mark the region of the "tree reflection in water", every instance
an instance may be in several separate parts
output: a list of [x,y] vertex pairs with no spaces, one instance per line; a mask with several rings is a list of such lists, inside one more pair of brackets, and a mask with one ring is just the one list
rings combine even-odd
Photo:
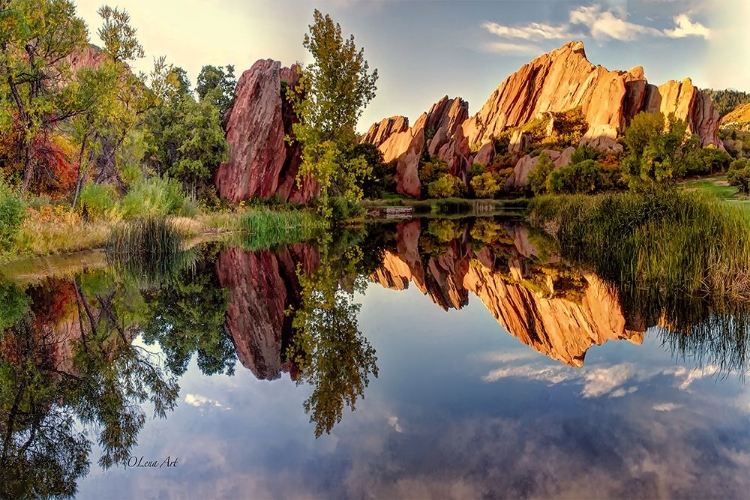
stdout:
[[341,421],[345,405],[354,412],[358,398],[364,398],[364,390],[369,384],[370,375],[378,376],[376,352],[359,329],[357,316],[361,305],[354,302],[354,292],[364,292],[366,284],[362,249],[357,245],[349,242],[347,238],[337,235],[337,246],[332,244],[333,239],[329,236],[319,241],[320,255],[320,265],[310,276],[298,267],[298,278],[302,288],[300,309],[294,312],[293,327],[296,333],[287,354],[293,360],[299,371],[298,383],[308,383],[314,388],[312,394],[304,403],[305,412],[310,414],[310,421],[315,424],[315,434],[318,438],[324,433],[330,433],[335,424]]

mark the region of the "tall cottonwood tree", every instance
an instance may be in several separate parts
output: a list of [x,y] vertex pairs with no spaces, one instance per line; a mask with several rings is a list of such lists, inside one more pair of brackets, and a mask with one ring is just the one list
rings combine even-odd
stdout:
[[348,38],[343,37],[340,25],[316,9],[313,16],[314,21],[304,39],[304,44],[315,60],[304,69],[294,98],[295,110],[301,121],[292,127],[296,137],[302,144],[302,164],[299,171],[298,182],[310,174],[318,183],[323,207],[326,212],[329,196],[342,196],[356,201],[362,198],[362,190],[357,181],[368,176],[371,168],[363,157],[349,158],[343,153],[356,139],[355,127],[365,107],[375,96],[377,76],[377,70],[370,71],[368,62],[364,59],[364,50],[356,47],[353,35]]

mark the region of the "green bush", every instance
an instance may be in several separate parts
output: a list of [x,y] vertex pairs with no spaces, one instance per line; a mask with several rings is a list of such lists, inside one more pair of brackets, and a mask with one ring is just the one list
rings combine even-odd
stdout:
[[535,168],[529,172],[528,177],[530,188],[535,195],[545,194],[549,188],[547,181],[550,174],[554,170],[554,165],[548,154],[543,152],[539,156],[538,162]]
[[734,161],[731,163],[727,177],[729,184],[738,187],[739,191],[744,194],[750,193],[750,159],[740,159]]
[[472,178],[470,184],[477,198],[494,198],[501,188],[497,181],[496,176],[489,172],[485,172]]
[[10,248],[14,238],[25,218],[25,205],[19,196],[0,180],[0,250],[6,250]]
[[81,191],[76,211],[80,214],[92,219],[97,219],[112,215],[116,206],[117,193],[113,185],[103,184],[86,183]]
[[449,174],[444,174],[434,181],[433,181],[428,184],[428,195],[432,198],[450,198],[459,194],[459,190],[457,185],[457,179]]
[[328,201],[332,219],[336,221],[344,221],[348,219],[360,217],[364,214],[364,207],[360,204],[353,201],[345,197],[331,197]]
[[146,216],[171,215],[177,214],[182,209],[185,198],[180,181],[166,177],[155,176],[148,179],[144,179],[136,182],[132,185],[130,190],[122,200],[122,214],[127,218]]
[[602,166],[597,162],[593,160],[586,160],[579,163],[568,165],[550,173],[548,180],[549,191],[554,194],[571,193],[591,193],[598,190],[602,187],[603,181]]

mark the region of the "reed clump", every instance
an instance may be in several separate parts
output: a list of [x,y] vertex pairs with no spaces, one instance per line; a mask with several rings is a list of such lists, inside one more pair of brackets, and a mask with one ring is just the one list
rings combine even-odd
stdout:
[[264,209],[257,209],[246,212],[240,219],[239,226],[244,231],[242,244],[247,248],[268,248],[280,245],[301,242],[312,239],[320,232],[329,226],[323,218],[314,213],[305,211],[275,211]]
[[154,255],[177,254],[182,248],[183,236],[169,218],[163,217],[148,216],[132,220],[114,227],[112,229],[108,244],[108,249],[111,253],[131,256],[136,255]]

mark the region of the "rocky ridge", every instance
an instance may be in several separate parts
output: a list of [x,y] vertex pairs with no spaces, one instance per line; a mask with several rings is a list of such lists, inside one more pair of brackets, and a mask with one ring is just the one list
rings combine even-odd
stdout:
[[[383,154],[386,162],[397,161],[397,192],[419,198],[420,189],[418,175],[419,159],[423,153],[437,156],[450,165],[455,176],[463,177],[468,166],[475,162],[488,165],[494,156],[495,142],[501,133],[515,129],[549,113],[559,113],[580,108],[589,126],[581,142],[602,149],[622,150],[617,140],[635,115],[641,111],[671,113],[687,122],[690,133],[698,134],[702,146],[724,147],[718,137],[719,115],[708,96],[696,88],[688,78],[680,82],[670,81],[658,87],[648,83],[641,66],[625,71],[611,71],[588,62],[582,42],[571,42],[533,60],[505,79],[475,115],[468,117],[468,105],[461,99],[442,98],[409,129],[406,117],[391,117],[373,125],[361,140],[375,144]],[[516,169],[511,184],[517,187],[523,185],[531,165],[527,163]],[[517,133],[511,141],[511,150],[523,151],[523,136]],[[444,124],[443,128],[431,127],[436,123]]]

